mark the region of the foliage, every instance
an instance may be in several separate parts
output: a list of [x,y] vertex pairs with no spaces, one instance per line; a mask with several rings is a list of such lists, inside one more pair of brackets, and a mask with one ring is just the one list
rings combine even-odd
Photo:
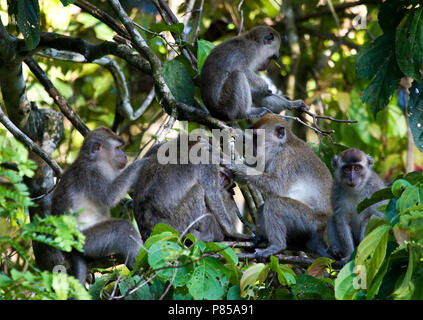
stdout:
[[422,292],[423,286],[422,279],[423,265],[421,260],[423,252],[423,174],[414,172],[397,179],[391,188],[375,194],[367,202],[367,206],[389,198],[389,203],[386,207],[385,212],[386,221],[373,215],[366,228],[365,237],[359,245],[350,262],[345,265],[335,280],[335,295],[337,299],[423,299]]
[[78,250],[82,250],[84,237],[76,228],[76,218],[72,216],[50,217],[44,218],[36,217],[33,222],[28,223],[28,208],[35,206],[30,197],[26,186],[23,182],[23,176],[33,177],[34,163],[27,158],[27,153],[23,147],[13,139],[7,136],[4,130],[0,129],[0,185],[0,281],[0,299],[66,299],[71,298],[90,299],[89,295],[76,279],[64,273],[51,273],[46,271],[42,272],[36,267],[32,257],[28,251],[31,241],[39,241],[53,246],[64,251],[70,251],[72,247]]

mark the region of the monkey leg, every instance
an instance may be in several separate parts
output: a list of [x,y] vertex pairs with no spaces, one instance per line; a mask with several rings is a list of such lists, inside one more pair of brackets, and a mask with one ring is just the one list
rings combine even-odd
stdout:
[[33,241],[32,245],[34,253],[36,264],[39,269],[48,271],[53,272],[54,267],[59,266],[66,266],[65,258],[62,251],[58,249],[37,241]]
[[318,215],[310,207],[294,199],[283,197],[273,197],[266,199],[263,209],[263,216],[266,235],[269,243],[269,247],[263,250],[257,250],[256,253],[264,255],[274,254],[286,249],[288,240],[307,239],[305,243],[306,248],[315,253],[322,256],[328,256],[327,247],[317,229],[318,224],[319,226]]
[[115,219],[116,220],[108,220],[97,224],[83,231],[83,232],[86,237],[84,248],[84,257],[90,260],[96,260],[104,258],[113,254],[117,255],[121,262],[125,263],[131,269],[135,264],[138,253],[143,243],[140,236],[134,227],[128,221]]
[[334,219],[336,228],[337,236],[339,240],[340,248],[342,252],[342,256],[344,257],[348,257],[353,253],[355,246],[354,244],[353,231],[347,220],[345,216],[339,214],[334,216]]
[[221,119],[227,120],[254,118],[260,118],[265,114],[271,112],[270,110],[264,107],[256,108],[258,107],[253,107],[252,100],[251,88],[247,78],[243,72],[236,70],[231,72],[223,85],[220,100],[216,109],[218,110],[210,110],[211,114],[214,115],[214,111],[216,111],[216,116]]
[[333,256],[338,260],[342,258],[343,256],[341,251],[341,247],[340,242],[338,237],[335,223],[334,216],[332,216],[328,219],[327,226],[327,236],[330,248],[329,249],[332,255]]
[[283,110],[285,109],[292,110],[296,109],[305,108],[306,106],[303,100],[296,100],[292,101],[283,96],[273,94],[271,95],[270,95],[254,101],[254,104],[266,107],[275,113],[279,113]]
[[88,270],[87,262],[86,261],[81,253],[74,251],[72,251],[70,255],[71,269],[71,273],[74,277],[78,279],[81,284],[83,285],[85,284]]

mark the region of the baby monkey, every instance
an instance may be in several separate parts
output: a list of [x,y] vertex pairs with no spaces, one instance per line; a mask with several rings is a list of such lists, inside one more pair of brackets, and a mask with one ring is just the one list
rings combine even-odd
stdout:
[[374,161],[372,157],[358,149],[354,148],[345,150],[332,159],[332,165],[335,171],[334,183],[332,188],[331,199],[334,211],[334,215],[329,219],[327,231],[329,243],[333,254],[341,259],[341,263],[346,263],[356,246],[360,243],[364,236],[365,228],[371,216],[374,215],[384,218],[384,214],[377,210],[377,207],[383,204],[383,202],[376,203],[358,214],[357,209],[357,205],[365,199],[370,198],[373,193],[385,187],[385,185],[381,178],[371,169]]
[[282,109],[307,109],[302,100],[291,101],[285,97],[273,94],[264,79],[259,76],[256,72],[266,70],[271,60],[278,58],[281,41],[279,34],[273,28],[266,26],[259,26],[241,35],[225,41],[213,49],[205,61],[201,73],[201,92],[202,98],[211,115],[224,121],[229,121],[250,118],[258,118],[269,112],[280,113]]

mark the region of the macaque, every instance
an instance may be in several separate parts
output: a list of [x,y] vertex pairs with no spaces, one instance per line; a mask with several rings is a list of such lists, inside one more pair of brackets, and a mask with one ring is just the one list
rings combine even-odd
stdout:
[[258,26],[241,35],[225,41],[214,48],[205,60],[201,73],[201,93],[204,103],[212,116],[224,121],[230,121],[249,118],[258,118],[269,112],[279,113],[283,109],[294,109],[302,111],[306,108],[302,100],[291,101],[284,96],[280,96],[272,93],[264,79],[259,76],[256,72],[266,70],[271,60],[279,57],[279,49],[281,42],[280,36],[273,28],[266,26]]
[[87,271],[87,263],[106,258],[113,254],[130,268],[134,266],[137,255],[143,243],[138,232],[129,221],[111,218],[110,208],[116,205],[126,194],[135,181],[145,160],[136,161],[127,166],[127,157],[121,149],[124,141],[109,129],[102,127],[89,132],[85,138],[77,159],[65,172],[55,189],[52,199],[51,214],[58,215],[82,211],[78,216],[78,227],[86,237],[83,254],[72,250],[69,256],[72,274],[79,279],[81,283],[85,283]]
[[353,252],[355,247],[360,243],[364,236],[365,228],[371,216],[374,215],[384,219],[384,214],[376,209],[384,203],[382,202],[376,203],[358,214],[357,209],[358,204],[367,198],[371,197],[373,193],[385,187],[385,185],[381,178],[372,170],[373,158],[360,150],[355,148],[351,148],[343,151],[332,159],[332,165],[335,171],[335,174],[331,198],[334,212],[334,216],[329,219],[328,224],[328,240],[333,254],[341,259],[342,263],[345,263]]
[[330,199],[330,191],[332,183],[332,177],[326,166],[306,143],[294,135],[287,122],[277,115],[273,114],[266,114],[251,127],[258,133],[259,129],[264,129],[264,153],[260,161],[264,161],[264,172],[254,172],[245,164],[232,163],[225,166],[233,171],[236,181],[248,181],[259,189],[264,197],[264,204],[259,211],[259,224],[263,229],[268,242],[268,247],[264,249],[257,249],[255,254],[266,257],[286,249],[288,244],[303,245],[312,252],[321,256],[329,256],[326,245],[323,239],[328,218],[333,214]]
[[[144,241],[149,237],[156,223],[166,223],[181,233],[191,233],[199,239],[205,241],[222,241],[225,236],[238,239],[246,239],[249,237],[236,231],[235,226],[239,212],[233,197],[233,181],[229,171],[218,164],[193,163],[191,158],[185,163],[164,164],[160,163],[159,158],[161,153],[160,149],[175,145],[179,146],[180,137],[163,144],[149,151],[146,156],[146,162],[139,175],[134,192],[134,213]],[[192,154],[199,145],[197,141],[190,141],[186,151]],[[178,149],[177,160],[182,151]]]

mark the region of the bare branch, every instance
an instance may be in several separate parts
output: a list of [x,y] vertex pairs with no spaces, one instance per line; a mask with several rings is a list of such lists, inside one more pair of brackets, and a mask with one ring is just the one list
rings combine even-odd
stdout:
[[26,58],[24,61],[46,90],[53,99],[61,111],[69,120],[80,133],[84,136],[90,131],[89,129],[79,116],[69,105],[67,101],[59,92],[54,86],[46,74],[41,68],[35,60],[31,57],[32,58]]
[[43,150],[36,144],[12,122],[8,118],[3,111],[1,107],[1,102],[0,105],[0,122],[12,133],[15,138],[26,146],[28,150],[32,151],[42,158],[53,170],[57,177],[61,177],[63,173],[62,169],[57,163],[54,159],[53,159]]

